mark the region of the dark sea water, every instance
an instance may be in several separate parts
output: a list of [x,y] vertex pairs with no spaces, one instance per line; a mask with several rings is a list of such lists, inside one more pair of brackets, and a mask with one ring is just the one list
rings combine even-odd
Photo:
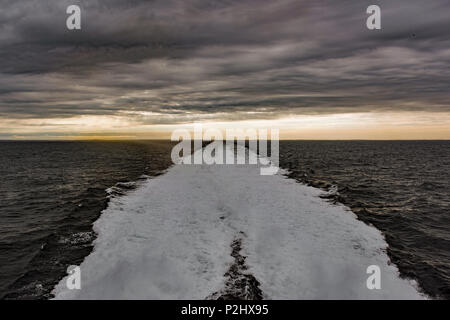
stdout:
[[360,219],[375,226],[382,231],[389,245],[388,252],[391,259],[399,268],[402,275],[417,279],[423,291],[435,297],[450,299],[450,141],[280,141],[280,165],[290,170],[290,177],[317,187],[328,189],[338,189],[337,193],[329,195],[330,200],[340,202],[351,208]]
[[[160,174],[171,165],[170,154],[173,144],[162,141],[133,142],[0,142],[0,299],[22,299],[49,298],[54,285],[64,276],[68,265],[78,264],[90,253],[95,235],[92,231],[92,224],[107,205],[108,197],[123,194],[142,180]],[[337,191],[329,193],[328,200],[342,202],[353,210],[361,220],[374,225],[383,232],[389,245],[388,253],[392,261],[396,263],[403,275],[417,279],[423,290],[435,297],[450,298],[450,141],[280,141],[280,165],[290,171],[290,177],[317,187]]]
[[0,142],[0,298],[15,299],[25,299],[48,298],[53,287],[66,273],[67,267],[72,264],[79,264],[92,249],[92,241],[95,236],[92,230],[92,224],[107,205],[108,197],[125,192],[134,186],[134,182],[159,174],[171,165],[170,155],[171,147],[170,142]]

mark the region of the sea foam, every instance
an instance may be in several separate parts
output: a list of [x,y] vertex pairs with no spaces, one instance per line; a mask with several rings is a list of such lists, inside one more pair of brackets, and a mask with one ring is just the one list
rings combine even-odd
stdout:
[[[263,298],[270,299],[418,299],[425,298],[417,290],[414,282],[400,278],[397,268],[390,263],[385,251],[387,244],[378,230],[359,221],[349,209],[342,205],[334,205],[320,197],[324,191],[303,185],[285,177],[282,171],[273,176],[261,176],[258,165],[184,165],[178,164],[169,169],[165,174],[149,180],[123,196],[111,199],[108,207],[93,226],[98,235],[93,251],[81,265],[81,290],[67,290],[65,278],[54,288],[56,299],[206,299],[224,291],[230,282],[226,275],[234,262],[232,245],[239,236],[239,255],[245,259],[245,271],[255,279]],[[375,264],[381,268],[381,289],[368,290],[366,268]]]

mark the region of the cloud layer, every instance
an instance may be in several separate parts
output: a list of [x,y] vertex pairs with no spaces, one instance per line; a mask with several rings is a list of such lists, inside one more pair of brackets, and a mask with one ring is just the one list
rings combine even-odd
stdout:
[[[353,1],[309,0],[183,0],[123,1],[115,0],[63,1],[2,0],[0,11],[0,119],[57,119],[79,116],[125,116],[144,125],[181,123],[209,119],[220,120],[271,119],[295,115],[405,111],[450,112],[448,93],[450,82],[450,3],[446,0]],[[66,29],[66,7],[77,3],[82,9],[82,30],[72,31]],[[382,11],[382,30],[371,31],[366,28],[366,8],[371,4],[378,4]]]

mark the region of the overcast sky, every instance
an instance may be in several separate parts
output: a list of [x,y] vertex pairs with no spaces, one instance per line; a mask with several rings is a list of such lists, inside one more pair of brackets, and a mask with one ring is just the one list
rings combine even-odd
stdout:
[[[0,0],[0,138],[73,136],[90,134],[113,135],[117,132],[145,131],[196,121],[226,122],[287,119],[349,119],[356,122],[367,114],[377,114],[379,124],[391,114],[413,126],[417,123],[444,128],[449,124],[450,50],[450,2],[446,0],[397,0],[393,1],[301,0],[91,0],[87,1],[63,0]],[[66,7],[72,4],[80,5],[82,29],[73,31],[66,29]],[[366,25],[366,8],[372,4],[380,5],[382,30],[367,30]]]

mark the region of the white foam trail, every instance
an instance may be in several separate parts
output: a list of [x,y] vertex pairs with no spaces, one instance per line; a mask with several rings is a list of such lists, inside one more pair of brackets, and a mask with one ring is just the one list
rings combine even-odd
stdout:
[[[180,165],[172,166],[166,174],[147,181],[124,197],[114,198],[93,227],[98,234],[93,251],[81,265],[81,290],[68,290],[63,278],[54,291],[57,299],[203,299],[222,289],[225,281],[224,275],[232,261],[230,244],[239,232],[245,232],[242,239],[243,255],[247,256],[248,271],[261,283],[260,288],[267,299],[396,299],[423,298],[410,281],[400,279],[396,267],[388,264],[388,258],[384,250],[387,246],[380,232],[358,220],[350,210],[341,205],[333,205],[318,197],[323,191],[300,184],[281,175],[261,176],[257,165]],[[378,265],[381,269],[381,290],[369,290],[366,286],[366,270],[369,265]]]

